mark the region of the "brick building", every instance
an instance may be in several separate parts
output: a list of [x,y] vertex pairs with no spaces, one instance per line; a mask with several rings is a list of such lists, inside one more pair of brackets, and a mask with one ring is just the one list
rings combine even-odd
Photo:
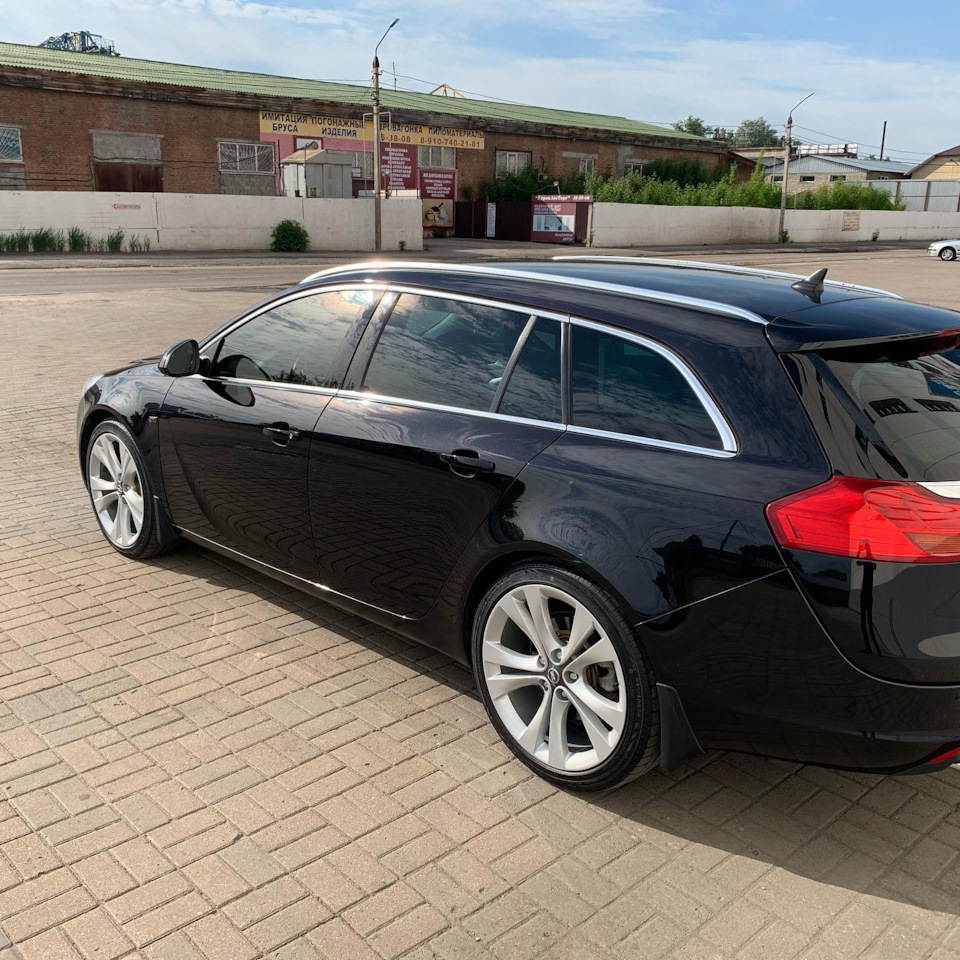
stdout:
[[[284,158],[309,147],[354,152],[354,192],[372,187],[372,132],[369,89],[357,86],[0,43],[0,189],[146,191],[272,195],[280,191],[279,164]],[[655,159],[696,160],[712,171],[731,162],[726,144],[619,117],[387,90],[382,95],[386,122],[384,154],[388,188],[417,189],[422,171],[456,170],[456,190],[461,197],[498,175],[534,165],[551,191],[553,179],[580,171],[611,170],[620,176]]]

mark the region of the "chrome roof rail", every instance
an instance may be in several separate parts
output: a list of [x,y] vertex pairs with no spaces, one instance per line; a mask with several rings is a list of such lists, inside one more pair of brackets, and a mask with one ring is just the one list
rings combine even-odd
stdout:
[[[794,281],[804,279],[803,275],[761,268],[668,258],[653,258],[645,257],[585,255],[558,255],[550,258],[554,261],[600,262],[713,270],[719,272],[767,277],[775,279],[789,279]],[[901,295],[880,288],[836,280],[826,279],[824,285],[845,289],[879,294],[897,299],[904,299]]]
[[689,307],[716,314],[734,317],[763,325],[767,322],[756,313],[733,305],[710,300],[628,285],[603,282],[565,275],[549,274],[483,264],[463,264],[422,261],[371,261],[340,265],[317,272],[306,277],[301,283],[334,277],[338,274],[366,270],[374,271],[399,269],[468,274],[551,282],[578,288],[607,292],[670,305]]

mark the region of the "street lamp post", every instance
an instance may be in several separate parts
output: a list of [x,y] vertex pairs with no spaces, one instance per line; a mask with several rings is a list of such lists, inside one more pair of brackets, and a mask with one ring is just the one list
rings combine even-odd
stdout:
[[792,109],[788,117],[785,132],[784,149],[783,177],[780,204],[778,239],[779,244],[785,242],[784,233],[786,202],[789,164],[792,145],[792,129],[793,121],[792,114],[801,104],[815,94],[811,93],[798,102]]
[[374,207],[375,251],[380,252],[382,248],[381,191],[381,142],[380,119],[380,66],[378,58],[378,49],[388,33],[398,22],[400,18],[395,18],[386,30],[376,46],[372,65],[373,77],[373,115],[374,139]]

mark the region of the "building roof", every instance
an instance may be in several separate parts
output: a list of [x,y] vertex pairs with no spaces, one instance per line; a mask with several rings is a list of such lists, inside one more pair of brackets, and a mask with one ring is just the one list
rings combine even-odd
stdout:
[[[906,174],[911,170],[912,164],[907,162],[884,160],[875,160],[818,154],[809,154],[790,160],[790,166],[793,171],[814,165],[827,164],[835,165],[839,169],[855,169],[869,172]],[[777,159],[768,169],[774,173],[780,173],[783,165],[782,159]]]
[[912,173],[916,170],[936,159],[946,157],[960,157],[960,144],[949,148],[932,155],[923,161],[913,166],[908,173]]
[[[0,42],[0,66],[110,78],[132,82],[226,91],[256,96],[336,102],[351,106],[367,106],[373,101],[370,87],[333,82],[286,77],[123,57],[107,57],[18,44]],[[588,129],[700,142],[714,142],[669,128],[623,117],[474,99],[465,99],[385,89],[380,92],[383,108],[449,115],[454,126],[469,120],[500,120]]]

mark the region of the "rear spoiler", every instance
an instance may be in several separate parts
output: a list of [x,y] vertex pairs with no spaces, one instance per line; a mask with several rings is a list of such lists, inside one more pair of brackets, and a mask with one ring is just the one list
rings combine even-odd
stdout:
[[[910,343],[915,352],[919,340],[939,340],[960,335],[960,312],[913,303],[905,300],[874,296],[838,301],[802,308],[777,318],[765,326],[765,334],[777,353],[818,352],[863,346],[874,344],[879,346],[895,342]],[[950,349],[942,343],[938,349]]]

